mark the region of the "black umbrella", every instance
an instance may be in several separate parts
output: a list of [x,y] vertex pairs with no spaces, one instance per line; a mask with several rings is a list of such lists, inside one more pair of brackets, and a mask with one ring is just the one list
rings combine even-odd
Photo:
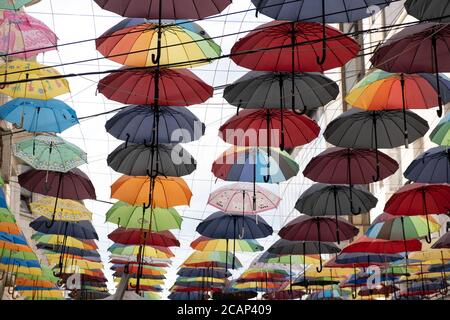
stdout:
[[404,5],[408,14],[416,18],[421,21],[425,20],[429,20],[435,22],[446,23],[450,23],[450,1],[440,0],[407,0]]
[[442,147],[437,147],[430,149],[418,156],[408,167],[404,173],[405,178],[414,182],[427,183],[450,183],[450,153],[449,149]]
[[343,185],[335,185],[318,183],[315,184],[304,192],[297,201],[295,207],[300,212],[314,217],[321,216],[335,216],[336,220],[336,235],[339,243],[340,243],[338,219],[338,216],[343,215],[352,215],[352,205],[361,209],[361,212],[368,212],[376,206],[378,200],[370,193],[357,186],[353,187],[353,191],[349,186]]
[[109,166],[114,170],[123,174],[131,176],[151,176],[158,175],[179,177],[191,174],[196,168],[196,160],[180,145],[169,145],[159,144],[154,151],[152,145],[138,144],[122,144],[108,156],[107,161]]

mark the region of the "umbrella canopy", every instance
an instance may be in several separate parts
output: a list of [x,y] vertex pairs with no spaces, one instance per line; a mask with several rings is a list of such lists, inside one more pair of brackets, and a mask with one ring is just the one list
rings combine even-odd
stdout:
[[281,198],[268,190],[259,186],[255,186],[255,193],[253,196],[253,184],[240,182],[238,183],[230,184],[217,189],[211,193],[208,200],[208,204],[227,213],[233,213],[237,214],[242,213],[259,213],[277,208],[281,200]]
[[15,10],[2,10],[0,13],[0,31],[4,36],[3,40],[0,45],[0,52],[7,54],[11,57],[23,59],[29,59],[35,57],[39,54],[47,51],[56,50],[57,46],[57,37],[54,32],[39,20],[32,17],[24,12]]
[[393,254],[403,252],[407,252],[420,251],[422,248],[421,242],[416,239],[397,241],[392,240],[374,239],[363,236],[348,245],[342,249],[342,253],[372,253]]
[[444,235],[439,238],[433,245],[432,248],[435,249],[450,249],[450,232],[447,231]]
[[58,200],[52,197],[43,197],[37,201],[30,203],[30,208],[33,213],[47,218],[52,219],[55,206],[56,206],[55,216],[55,220],[71,221],[74,222],[82,220],[92,220],[92,214],[82,203],[73,200],[63,199]]
[[[144,105],[175,106],[186,106],[203,103],[213,96],[213,88],[204,82],[192,72],[186,69],[164,69],[158,70],[156,68],[145,70],[132,70],[122,69],[118,72],[113,73],[99,81],[98,91],[111,100],[126,104]],[[158,77],[159,99],[155,101],[155,77]]]
[[0,9],[13,10],[17,10],[25,6],[32,4],[35,0],[1,0],[0,3]]
[[290,265],[311,264],[315,264],[319,261],[319,257],[307,256],[302,255],[304,254],[298,254],[292,255],[294,254],[283,255],[273,254],[267,251],[258,258],[258,262],[270,264],[281,265],[285,265],[289,264]]
[[199,19],[218,14],[231,4],[232,0],[209,0],[205,1],[199,0],[178,0],[164,1],[142,0],[95,0],[96,3],[105,10],[109,10],[122,16],[129,17],[152,19],[162,18],[167,19]]
[[[200,139],[205,132],[205,125],[190,111],[186,108],[168,107],[158,108],[142,105],[128,107],[122,110],[109,120],[106,123],[105,127],[108,133],[120,140],[140,144],[150,143],[153,141],[158,141],[158,143],[176,144],[182,142],[186,143]],[[154,138],[151,128],[158,127],[158,134]],[[159,121],[155,121],[155,117],[159,117]]]
[[204,236],[215,239],[252,239],[265,238],[273,233],[273,229],[263,218],[254,216],[246,215],[245,216],[228,214],[219,211],[212,214],[197,226],[196,231]]
[[371,149],[386,148],[395,148],[405,144],[405,118],[406,120],[406,130],[408,133],[408,142],[412,142],[424,136],[429,129],[428,123],[416,114],[409,111],[404,112],[395,110],[379,111],[362,111],[354,108],[344,113],[329,123],[324,133],[325,139],[331,144],[342,147],[355,148],[367,148]]
[[58,197],[64,199],[80,200],[91,199],[96,199],[95,189],[87,175],[78,169],[73,169],[65,173],[40,170],[30,170],[18,176],[19,183],[22,187],[31,192],[54,197]]
[[392,0],[353,0],[331,1],[301,0],[300,1],[278,0],[252,0],[258,11],[265,15],[277,20],[300,21],[313,21],[331,23],[352,22],[361,20],[374,14],[371,9],[372,5],[380,9],[380,10],[389,5]]
[[431,20],[434,22],[450,23],[450,7],[448,3],[444,1],[434,0],[428,0],[424,1],[416,0],[407,0],[405,3],[405,7],[409,15],[413,16],[419,20]]
[[[225,88],[223,96],[227,102],[240,108],[250,109],[269,108],[292,108],[291,100],[292,92],[292,75],[286,72],[278,73],[259,71],[251,71],[233,83]],[[319,73],[295,73],[294,80],[295,107],[301,110],[314,110],[336,99],[339,93],[339,86],[332,80]]]
[[30,132],[45,132],[60,133],[69,128],[79,123],[76,113],[73,109],[63,102],[55,99],[47,100],[42,100],[22,98],[17,98],[10,101],[0,107],[0,118],[12,123],[18,127],[22,128]]
[[61,235],[57,234],[46,234],[37,232],[31,237],[38,245],[41,244],[58,246],[63,246],[65,240],[65,247],[76,248],[84,250],[88,250],[91,251],[97,249],[95,242],[86,240],[81,240],[68,236]]
[[132,245],[128,245],[114,244],[108,248],[108,251],[116,255],[142,255],[146,257],[157,258],[168,258],[175,257],[173,253],[170,249],[166,247],[148,246],[143,246],[141,249],[140,246]]
[[271,153],[268,155],[265,149],[254,147],[247,148],[239,147],[232,147],[226,151],[213,163],[212,170],[215,176],[227,181],[256,182],[277,183],[288,180],[292,177],[297,175],[299,168],[298,163],[291,158],[287,152],[278,152],[274,149],[270,148]]
[[231,276],[231,272],[225,272],[225,269],[215,268],[180,268],[182,269],[178,270],[177,275],[185,277],[197,277],[201,276],[219,278],[227,278]]
[[353,252],[349,253],[340,253],[335,260],[335,263],[340,264],[350,265],[357,264],[361,267],[368,267],[373,265],[377,265],[379,263],[385,264],[390,262],[397,261],[403,259],[403,256],[399,254],[388,254],[360,252]]
[[21,233],[20,229],[19,228],[16,223],[8,222],[0,222],[0,232],[10,234],[16,235],[20,235]]
[[87,154],[74,144],[70,143],[59,137],[55,136],[43,136],[43,135],[20,141],[13,145],[13,151],[14,155],[24,161],[35,169],[40,170],[48,170],[60,172],[66,172],[87,163]]
[[175,209],[171,208],[167,209],[159,208],[145,209],[144,214],[142,206],[133,206],[121,201],[114,204],[108,211],[106,214],[106,221],[116,224],[124,228],[133,228],[135,229],[142,228],[142,225],[151,225],[151,232],[157,232],[173,229],[180,229],[183,219]]
[[[184,21],[180,23],[176,20],[162,20],[160,25],[158,20],[149,20],[141,18],[127,18],[108,30],[96,40],[96,47],[99,52],[109,59],[122,65],[134,67],[140,67],[161,65],[173,68],[188,68],[201,65],[208,64],[210,60],[219,57],[221,53],[221,49],[206,32],[206,31],[197,24],[193,22]],[[168,50],[159,50],[162,48],[171,48]],[[161,46],[155,45],[159,42]],[[157,55],[159,58],[155,59]]]
[[222,264],[227,264],[227,261],[231,261],[234,260],[234,268],[241,268],[242,265],[235,255],[229,252],[220,252],[216,251],[212,252],[206,251],[194,251],[183,263],[185,266],[194,265],[201,263],[209,263],[214,262]]
[[[132,205],[141,205],[150,206],[154,208],[168,208],[190,204],[192,193],[186,183],[182,178],[172,177],[165,177],[159,176],[155,178],[122,176],[111,186],[111,197],[128,203]],[[154,184],[152,188],[153,195],[149,198],[150,190],[150,183],[152,179]]]
[[208,293],[199,291],[200,292],[179,292],[175,291],[177,292],[172,292],[168,295],[168,299],[171,300],[184,300],[182,301],[191,300],[206,300],[210,299]]
[[[272,21],[257,27],[234,45],[231,51],[232,55],[231,59],[240,66],[253,70],[261,71],[304,72],[321,72],[342,66],[355,57],[361,48],[354,39],[345,36],[338,30],[327,25],[323,31],[323,24],[312,22],[294,22]],[[323,37],[328,39],[324,48],[322,48]],[[322,52],[322,59],[328,57],[322,62],[318,54]]]
[[35,231],[47,234],[60,235],[68,236],[79,239],[99,239],[94,227],[90,221],[67,222],[63,221],[55,221],[50,228],[47,227],[49,220],[43,217],[39,217],[30,223],[30,227]]
[[25,82],[8,84],[1,88],[0,87],[0,92],[14,98],[31,98],[35,99],[48,100],[63,94],[70,92],[68,80],[61,78],[49,79],[43,80],[48,77],[60,77],[61,75],[56,69],[39,64],[40,63],[29,61],[15,60],[0,66],[0,77],[4,78],[4,82],[11,82],[29,80]]
[[153,246],[168,247],[175,246],[179,247],[180,243],[170,231],[153,232],[149,233],[140,229],[132,229],[118,228],[108,235],[109,239],[116,243],[127,245],[138,245],[145,244],[143,245]]
[[426,151],[420,155],[409,165],[404,174],[405,178],[414,182],[427,183],[450,183],[450,151],[443,147],[435,147]]
[[235,251],[244,252],[253,252],[261,251],[265,248],[259,244],[256,240],[250,239],[238,239],[240,240],[233,239],[233,241],[228,241],[225,239],[214,239],[202,236],[193,241],[190,246],[195,250],[204,251],[232,251],[235,246]]
[[439,145],[446,146],[450,146],[450,114],[448,114],[442,118],[438,124],[430,134],[430,140]]
[[[384,212],[383,214],[377,217],[366,232],[365,235],[371,238],[390,240],[417,239],[426,237],[428,235],[426,218],[422,216],[393,216]],[[430,228],[431,232],[436,232],[440,229],[440,225],[430,217]]]
[[331,243],[311,241],[294,241],[283,239],[279,239],[267,250],[269,253],[281,255],[307,255],[328,254],[337,253],[341,251],[338,247]]
[[107,161],[109,167],[120,173],[131,176],[154,176],[158,175],[178,177],[188,175],[196,170],[196,162],[189,152],[179,145],[174,146],[170,145],[161,145],[154,146],[131,144],[123,144],[118,147],[108,156]]
[[315,121],[304,115],[300,115],[290,111],[282,111],[274,109],[270,109],[254,110],[250,109],[241,111],[226,122],[219,128],[219,135],[224,141],[234,145],[243,146],[272,146],[276,147],[280,146],[281,149],[288,148],[294,148],[308,143],[317,138],[320,132],[320,128]]
[[285,290],[273,292],[268,292],[264,294],[263,295],[263,299],[268,300],[289,300],[302,299],[302,298],[306,293],[305,291],[298,289],[290,291],[291,290]]

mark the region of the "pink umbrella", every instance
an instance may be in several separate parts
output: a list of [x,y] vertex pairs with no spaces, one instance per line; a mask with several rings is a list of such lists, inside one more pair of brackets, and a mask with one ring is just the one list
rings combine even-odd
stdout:
[[257,213],[274,209],[279,205],[281,198],[266,189],[256,186],[251,183],[244,183],[240,182],[222,187],[211,193],[209,197],[208,204],[228,213]]
[[39,54],[47,51],[56,50],[57,42],[57,37],[54,32],[50,29],[42,22],[23,12],[8,10],[0,10],[0,53],[7,54],[16,58],[25,59],[33,58]]

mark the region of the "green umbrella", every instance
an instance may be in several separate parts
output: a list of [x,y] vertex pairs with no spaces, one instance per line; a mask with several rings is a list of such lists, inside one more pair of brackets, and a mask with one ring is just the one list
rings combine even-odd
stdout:
[[443,118],[442,118],[436,127],[432,132],[430,135],[430,140],[439,145],[446,146],[450,146],[450,114],[448,114]]
[[68,142],[61,138],[56,136],[39,136],[23,140],[13,145],[13,151],[14,155],[24,161],[35,169],[62,172],[67,172],[79,166],[87,163],[87,154],[79,148],[73,144]]
[[142,206],[133,206],[123,202],[119,201],[112,206],[110,210],[106,214],[106,221],[113,223],[125,228],[131,228],[140,229],[144,222],[144,225],[148,225],[150,216],[152,216],[152,232],[158,232],[173,229],[180,229],[183,219],[175,209],[171,208],[167,209],[157,208],[153,208],[152,215],[149,208],[144,211],[143,210]]
[[34,0],[0,0],[0,9],[5,10],[17,10],[28,4],[29,4]]
[[0,208],[0,222],[5,222],[16,223],[16,220],[14,216],[10,211],[8,208]]

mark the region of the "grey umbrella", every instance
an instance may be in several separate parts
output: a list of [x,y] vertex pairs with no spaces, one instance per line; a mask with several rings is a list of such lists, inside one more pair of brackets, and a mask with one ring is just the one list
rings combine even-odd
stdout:
[[428,183],[450,183],[450,154],[448,149],[443,147],[435,147],[421,154],[409,165],[404,174],[405,178],[415,182]]
[[296,202],[295,207],[299,212],[312,216],[335,216],[336,220],[336,235],[339,243],[340,242],[339,233],[338,216],[343,215],[351,215],[353,210],[352,206],[359,208],[358,211],[363,212],[368,212],[375,207],[378,201],[372,194],[364,190],[358,186],[350,187],[346,185],[337,185],[317,183],[305,191]]
[[[282,72],[277,73],[258,71],[251,71],[224,89],[224,98],[232,105],[242,108],[256,109],[259,108],[287,108],[291,109],[290,99],[292,94],[292,88],[291,73]],[[339,93],[339,87],[335,82],[319,73],[295,73],[294,80],[296,103],[295,107],[308,110],[309,111],[325,105],[336,98]]]
[[[366,148],[379,150],[377,148],[395,148],[405,144],[405,138],[403,126],[404,120],[404,115],[402,110],[363,111],[356,109],[351,109],[329,123],[324,133],[326,141],[334,145],[347,148]],[[429,129],[427,121],[411,111],[406,111],[406,125],[408,133],[409,141],[412,142],[424,136]]]
[[155,176],[159,175],[179,177],[191,174],[196,168],[196,160],[180,145],[170,145],[160,144],[153,151],[151,146],[143,144],[142,145],[134,144],[122,144],[108,156],[107,161],[108,165],[114,170],[120,173],[131,176]]
[[431,20],[434,22],[446,23],[450,23],[450,2],[441,0],[407,0],[405,3],[405,7],[408,13],[419,20]]

